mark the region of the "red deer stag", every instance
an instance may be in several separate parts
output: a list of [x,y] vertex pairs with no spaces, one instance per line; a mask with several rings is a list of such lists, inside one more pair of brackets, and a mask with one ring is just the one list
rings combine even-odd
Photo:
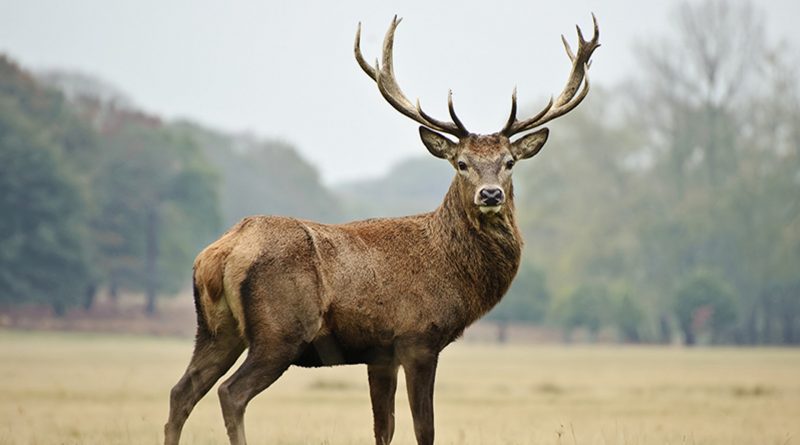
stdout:
[[[360,24],[353,49],[359,66],[375,81],[381,94],[397,111],[423,125],[418,129],[423,143],[432,155],[449,161],[457,172],[442,203],[435,211],[421,215],[329,225],[283,217],[247,217],[199,254],[194,265],[194,292],[198,323],[195,349],[186,372],[171,392],[169,419],[165,427],[165,444],[178,444],[181,428],[195,405],[248,347],[243,364],[218,390],[225,425],[232,444],[245,444],[244,415],[248,402],[278,379],[292,365],[311,367],[366,363],[377,444],[390,444],[394,430],[394,401],[399,365],[404,369],[417,443],[432,444],[434,436],[433,403],[434,380],[439,352],[462,334],[463,330],[498,303],[516,274],[520,260],[522,241],[515,220],[511,174],[515,163],[538,154],[548,137],[547,127],[512,140],[513,136],[539,127],[575,108],[589,92],[587,72],[593,51],[599,46],[599,31],[595,17],[593,39],[585,41],[578,27],[579,46],[574,54],[564,38],[564,46],[573,66],[562,93],[534,117],[517,120],[516,90],[512,96],[511,113],[502,131],[487,135],[471,134],[455,114],[451,96],[447,98],[452,121],[438,120],[410,102],[396,83],[392,56],[395,31],[400,21],[395,16],[384,39],[381,63],[370,67],[360,52]],[[440,133],[456,137],[456,143]]]

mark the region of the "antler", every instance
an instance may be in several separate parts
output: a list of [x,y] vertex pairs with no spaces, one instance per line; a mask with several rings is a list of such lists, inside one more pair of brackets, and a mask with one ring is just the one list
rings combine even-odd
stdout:
[[[592,14],[594,33],[591,41],[585,41],[580,26],[576,26],[578,37],[578,47],[577,54],[573,53],[565,37],[562,34],[562,40],[568,56],[573,64],[566,86],[555,101],[551,97],[549,102],[542,111],[530,118],[522,121],[517,120],[516,114],[517,106],[516,87],[513,92],[511,112],[506,124],[500,133],[508,137],[518,133],[530,130],[565,114],[579,105],[589,92],[589,80],[587,71],[591,64],[590,58],[594,50],[599,47],[599,29],[596,17]],[[582,82],[584,84],[582,89],[578,92]]]
[[457,116],[454,109],[451,90],[448,94],[448,109],[452,122],[442,121],[432,117],[423,111],[417,99],[415,107],[402,92],[395,79],[393,68],[393,44],[395,31],[401,20],[395,16],[392,21],[384,39],[382,57],[382,63],[375,61],[375,67],[370,66],[365,60],[360,49],[361,24],[359,23],[355,39],[354,51],[357,62],[361,67],[376,83],[383,97],[397,110],[404,115],[425,126],[460,138],[469,135],[469,132]]

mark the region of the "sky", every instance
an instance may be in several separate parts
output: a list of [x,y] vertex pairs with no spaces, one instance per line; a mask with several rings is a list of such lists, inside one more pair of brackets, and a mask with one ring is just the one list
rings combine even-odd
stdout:
[[[418,137],[417,124],[395,111],[381,97],[375,84],[358,67],[352,54],[356,25],[362,21],[362,51],[369,62],[379,56],[382,39],[394,13],[403,18],[395,37],[395,74],[408,98],[419,98],[426,112],[445,119],[447,90],[453,89],[457,113],[470,131],[488,133],[499,130],[508,115],[511,91],[516,85],[522,108],[542,107],[546,98],[560,92],[571,68],[559,37],[563,33],[575,48],[575,23],[591,34],[591,11],[600,23],[602,47],[596,51],[590,75],[593,85],[618,85],[638,70],[632,47],[669,32],[670,12],[676,1],[564,0],[557,2],[530,1],[443,1],[415,0],[399,2],[264,1],[146,0],[111,2],[104,0],[0,0],[0,50],[32,70],[63,69],[94,75],[124,91],[139,108],[172,119],[189,119],[217,129],[288,141],[317,167],[326,184],[381,175],[400,159],[426,153]],[[794,52],[800,48],[797,21],[800,16],[800,2],[793,0],[768,0],[755,2],[765,15],[769,40],[788,42]]]

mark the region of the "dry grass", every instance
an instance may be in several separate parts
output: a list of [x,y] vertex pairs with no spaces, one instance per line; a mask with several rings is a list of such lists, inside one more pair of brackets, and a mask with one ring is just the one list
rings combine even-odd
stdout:
[[[442,355],[437,382],[437,444],[800,444],[800,351],[789,349],[698,349],[598,347],[499,347],[455,344]],[[182,373],[192,349],[189,340],[51,333],[43,334],[0,331],[0,444],[159,444],[166,415],[169,389]],[[253,401],[246,417],[250,443],[307,444],[371,444],[371,419],[364,366],[312,370],[292,369],[275,385]],[[184,444],[218,444],[226,441],[215,393],[210,393],[196,408],[185,429]],[[398,392],[398,425],[395,443],[413,443],[413,434],[403,387]]]

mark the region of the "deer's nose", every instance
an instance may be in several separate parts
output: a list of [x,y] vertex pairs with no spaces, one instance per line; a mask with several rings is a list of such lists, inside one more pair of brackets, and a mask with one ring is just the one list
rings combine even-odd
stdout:
[[483,187],[479,192],[479,198],[481,205],[488,206],[496,206],[502,204],[504,200],[504,194],[502,189],[498,187]]

